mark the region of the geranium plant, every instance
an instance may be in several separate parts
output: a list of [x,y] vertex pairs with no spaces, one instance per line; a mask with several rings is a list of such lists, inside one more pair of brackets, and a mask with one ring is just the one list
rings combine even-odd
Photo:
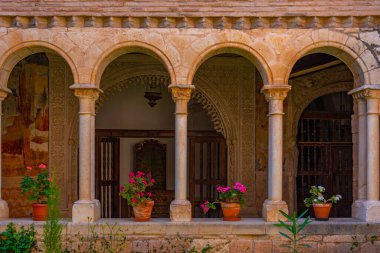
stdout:
[[236,182],[234,186],[226,186],[228,187],[218,186],[216,189],[218,193],[218,198],[216,201],[212,202],[206,201],[200,205],[203,210],[204,213],[206,213],[211,209],[215,210],[216,208],[215,204],[221,202],[236,203],[240,203],[243,207],[245,204],[245,198],[244,193],[246,193],[246,187],[242,184],[240,182]]
[[120,196],[127,200],[129,206],[135,206],[141,203],[152,200],[152,192],[147,190],[154,185],[155,179],[152,178],[151,173],[146,173],[139,171],[135,173],[133,172],[129,173],[129,181],[125,184],[120,186]]
[[323,186],[312,186],[309,191],[310,195],[312,195],[308,198],[305,198],[304,202],[307,208],[313,205],[314,204],[324,204],[328,202],[337,203],[337,201],[341,200],[342,198],[342,196],[338,194],[334,195],[327,199],[323,196],[326,190]]
[[[28,195],[28,200],[34,203],[39,204],[46,204],[48,197],[50,193],[50,184],[52,179],[49,175],[46,164],[40,164],[37,166],[26,166],[27,174],[23,176],[20,186],[22,194]],[[43,170],[35,177],[33,177],[28,174],[35,169]]]

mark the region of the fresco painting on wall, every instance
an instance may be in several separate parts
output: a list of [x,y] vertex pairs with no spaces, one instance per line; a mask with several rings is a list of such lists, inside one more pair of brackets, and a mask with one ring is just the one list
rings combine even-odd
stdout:
[[[25,173],[25,167],[29,165],[36,165],[40,163],[48,164],[49,111],[48,104],[48,58],[43,54],[36,54],[26,58],[17,64],[12,72],[8,82],[8,87],[12,92],[5,100],[3,104],[2,130],[3,176],[3,198],[9,203],[11,217],[28,217],[31,212],[31,207],[26,198],[20,195],[19,183],[22,177]],[[32,171],[31,175],[37,175],[40,171]]]

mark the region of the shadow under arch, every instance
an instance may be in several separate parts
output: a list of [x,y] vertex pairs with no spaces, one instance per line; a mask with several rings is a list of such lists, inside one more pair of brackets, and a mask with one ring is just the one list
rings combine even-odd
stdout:
[[166,71],[167,70],[170,77],[171,83],[176,84],[176,79],[175,72],[172,64],[168,56],[162,51],[158,48],[150,44],[144,42],[134,41],[125,42],[119,43],[106,50],[102,55],[97,61],[91,75],[91,83],[95,83],[97,87],[100,87],[101,78],[106,68],[109,64],[120,56],[125,54],[132,53],[142,53],[150,56],[156,59],[165,66]]
[[199,55],[193,64],[191,65],[192,67],[189,72],[187,78],[187,83],[190,84],[192,83],[195,77],[196,73],[202,64],[207,60],[216,55],[226,53],[230,53],[238,55],[243,57],[251,62],[258,70],[263,80],[264,84],[271,84],[273,80],[272,73],[269,66],[262,55],[257,51],[249,46],[241,43],[231,42],[225,42],[216,44],[215,44],[207,48],[202,52]]
[[11,73],[16,64],[27,57],[33,54],[40,53],[51,53],[57,55],[63,58],[69,66],[72,74],[74,83],[78,83],[78,73],[77,68],[73,61],[63,50],[56,46],[52,44],[46,42],[40,41],[33,41],[29,42],[25,42],[8,49],[3,55],[0,59],[0,83],[8,85],[8,80]]
[[289,67],[285,77],[286,82],[288,82],[293,68],[298,61],[304,56],[316,53],[322,53],[330,55],[335,57],[343,62],[350,70],[353,75],[354,81],[353,87],[357,87],[361,85],[370,83],[370,78],[368,74],[368,69],[364,61],[359,57],[361,56],[345,45],[336,42],[328,41],[323,41],[310,44],[303,48],[290,60],[288,65]]

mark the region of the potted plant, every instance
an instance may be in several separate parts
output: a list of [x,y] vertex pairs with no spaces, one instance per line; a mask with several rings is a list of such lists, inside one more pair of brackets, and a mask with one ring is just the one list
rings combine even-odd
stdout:
[[[30,166],[26,166],[27,174],[23,176],[21,183],[20,182],[21,193],[28,196],[28,200],[32,202],[33,212],[33,220],[39,221],[46,220],[47,212],[47,200],[50,193],[50,189],[51,177],[49,177],[49,173],[45,164],[40,164],[36,167]],[[38,169],[42,170],[35,178],[29,175],[34,169]]]
[[240,220],[240,212],[241,206],[245,205],[245,198],[244,194],[246,191],[246,187],[242,184],[240,182],[236,182],[234,186],[229,186],[225,187],[219,186],[216,189],[218,193],[218,200],[214,202],[205,201],[201,206],[205,214],[211,209],[216,209],[215,204],[220,203],[222,209],[223,215],[223,221],[236,221]]
[[120,186],[120,196],[125,199],[127,199],[128,205],[132,206],[134,214],[135,220],[141,222],[150,220],[152,210],[154,203],[152,199],[152,193],[147,190],[155,184],[155,179],[152,178],[151,173],[146,173],[139,171],[135,172],[137,173],[131,172],[129,175],[129,179],[128,183],[124,184],[125,185]]
[[325,193],[326,189],[322,186],[312,186],[309,192],[311,196],[310,197],[305,199],[304,202],[307,208],[308,207],[313,206],[314,211],[316,218],[316,220],[323,220],[325,221],[329,219],[329,215],[331,207],[332,207],[332,203],[337,203],[337,201],[341,200],[342,196],[338,194],[336,195],[331,196],[329,199],[325,199],[323,195]]

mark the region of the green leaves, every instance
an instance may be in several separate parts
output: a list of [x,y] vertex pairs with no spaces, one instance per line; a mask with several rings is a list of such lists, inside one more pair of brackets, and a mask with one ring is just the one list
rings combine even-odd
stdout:
[[288,223],[286,223],[280,220],[278,224],[274,224],[274,226],[286,229],[290,233],[288,234],[287,234],[281,231],[279,233],[281,236],[288,240],[288,243],[280,245],[281,247],[285,247],[293,250],[293,253],[297,253],[300,248],[311,248],[311,246],[307,244],[299,243],[302,240],[307,237],[306,235],[300,236],[299,233],[311,222],[310,217],[307,217],[300,225],[299,223],[300,219],[306,214],[308,210],[306,210],[297,218],[295,211],[292,216],[290,216],[286,213],[281,210],[280,209],[280,213],[287,219]]
[[35,178],[34,178],[28,175],[25,175],[22,180],[20,184],[20,186],[22,194],[27,194],[28,196],[28,200],[35,203],[47,203],[47,199],[50,193],[50,189],[49,172],[45,170],[38,174],[39,175]]
[[7,225],[7,230],[0,234],[0,252],[9,253],[21,253],[30,252],[32,248],[36,243],[34,226],[33,224],[26,229],[22,225],[18,231],[15,226],[12,222]]

